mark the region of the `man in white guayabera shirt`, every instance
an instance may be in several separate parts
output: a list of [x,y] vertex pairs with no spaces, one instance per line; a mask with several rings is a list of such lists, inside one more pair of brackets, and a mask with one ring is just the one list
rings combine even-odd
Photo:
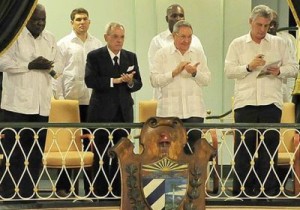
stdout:
[[[187,21],[181,20],[174,25],[174,27],[172,35],[174,40],[172,44],[162,48],[156,53],[151,71],[151,83],[154,88],[160,88],[161,95],[158,99],[158,103],[156,115],[160,117],[168,117],[175,116],[179,118],[184,122],[195,123],[202,123],[206,116],[206,112],[204,100],[202,92],[202,86],[207,86],[211,79],[211,74],[207,65],[207,60],[203,49],[191,46],[193,30],[191,25]],[[189,154],[193,152],[193,146],[196,140],[201,139],[201,132],[195,130],[188,133],[188,144],[184,151]]]
[[[89,18],[89,14],[87,10],[83,8],[77,8],[72,11],[70,15],[72,30],[72,32],[58,41],[58,47],[62,55],[63,66],[63,75],[56,80],[53,80],[55,97],[65,99],[78,100],[79,104],[80,118],[81,122],[86,122],[87,112],[91,94],[91,89],[87,88],[84,79],[86,60],[87,54],[91,51],[96,49],[102,47],[102,43],[95,37],[91,35],[88,31],[91,21]],[[60,196],[65,197],[70,193],[70,189],[71,185],[65,171],[57,182],[57,192]],[[84,177],[84,183],[85,193],[88,194],[90,190],[90,187],[86,177]],[[87,149],[88,141],[84,139],[84,147]],[[91,177],[90,172],[86,171],[90,179]],[[83,130],[84,134],[87,130]]]
[[[50,103],[52,95],[51,77],[49,73],[52,68],[58,73],[61,69],[59,52],[57,48],[56,40],[52,34],[44,29],[46,24],[46,12],[44,6],[38,4],[26,26],[22,31],[15,43],[0,58],[0,68],[3,72],[3,88],[1,106],[3,113],[3,120],[6,122],[48,122],[48,118],[50,110]],[[3,132],[5,138],[1,139],[5,154],[5,158],[10,157],[4,161],[9,161],[9,172],[4,173],[6,163],[2,164],[3,168],[1,175],[5,176],[1,179],[2,195],[5,198],[14,198],[19,199],[20,197],[27,198],[34,196],[34,188],[39,175],[42,155],[45,143],[45,129],[38,133],[38,140],[34,141],[34,131],[27,129],[20,131],[20,139],[18,144],[14,147],[16,140],[15,133],[7,130]]]
[[[236,123],[280,123],[283,101],[282,83],[284,79],[291,77],[296,77],[298,70],[298,65],[296,59],[289,52],[288,46],[283,39],[267,33],[269,29],[272,18],[272,10],[268,7],[264,5],[258,5],[253,9],[249,19],[250,32],[233,40],[229,46],[225,61],[225,74],[227,78],[235,80],[234,99],[234,119]],[[237,196],[262,196],[266,195],[271,196],[279,195],[279,184],[275,174],[278,157],[277,149],[279,142],[279,133],[274,130],[269,130],[264,133],[264,140],[258,139],[258,146],[256,139],[258,134],[253,130],[249,130],[245,133],[245,129],[240,129],[240,132],[235,132],[234,151],[235,151],[234,164],[235,174],[233,180],[233,194]],[[257,151],[258,156],[253,158]],[[241,136],[244,132],[245,136]],[[255,165],[253,168],[253,160]],[[261,130],[259,133],[265,131]],[[260,190],[264,187],[263,191]]]
[[[172,36],[173,28],[174,24],[179,21],[181,20],[185,20],[185,15],[184,10],[181,6],[177,4],[173,4],[168,7],[166,11],[166,21],[168,24],[168,29],[158,34],[154,37],[152,38],[148,51],[148,55],[149,69],[151,69],[153,64],[155,55],[158,50],[165,46],[170,45],[174,43],[173,34]],[[201,49],[199,50],[204,50],[201,43],[197,36],[196,37],[193,33],[192,38],[191,46],[194,47]],[[153,97],[154,99],[158,99],[161,96],[160,92],[160,88],[154,88]]]

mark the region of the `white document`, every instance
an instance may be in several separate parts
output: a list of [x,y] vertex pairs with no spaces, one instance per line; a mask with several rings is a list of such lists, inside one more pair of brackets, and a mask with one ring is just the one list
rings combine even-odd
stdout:
[[281,61],[279,60],[274,62],[273,62],[265,65],[258,75],[257,77],[268,75],[270,74],[267,70],[268,68],[273,67],[279,67],[281,63]]

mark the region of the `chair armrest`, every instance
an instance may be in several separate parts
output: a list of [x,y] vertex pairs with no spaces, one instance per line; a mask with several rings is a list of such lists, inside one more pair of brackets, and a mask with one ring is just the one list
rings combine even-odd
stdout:
[[[79,136],[81,137],[80,138],[83,140],[89,140],[90,141],[96,137],[92,134],[83,134]],[[94,143],[91,143],[90,149],[93,153],[94,149]]]
[[212,145],[215,150],[218,151],[218,139],[216,129],[211,129],[210,132],[211,137],[212,141]]
[[84,134],[80,135],[80,138],[83,139],[87,139],[92,140],[90,139],[94,138],[94,135],[92,134]]

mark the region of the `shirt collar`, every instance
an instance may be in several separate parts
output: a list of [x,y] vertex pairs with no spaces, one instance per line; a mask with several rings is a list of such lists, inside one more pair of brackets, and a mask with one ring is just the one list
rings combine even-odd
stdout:
[[[252,42],[253,41],[250,34],[251,31],[250,30],[246,37],[246,42]],[[272,35],[271,35],[267,33],[263,40],[265,40],[269,42],[270,40]]]
[[177,52],[178,50],[176,48],[174,42],[171,46],[170,44],[170,53],[173,54]]
[[165,32],[166,37],[171,37],[172,39],[172,34],[168,28]]
[[71,40],[76,39],[78,38],[75,32],[74,33],[73,29],[70,35]]
[[113,61],[113,59],[114,57],[117,56],[119,59],[120,62],[120,52],[122,51],[119,51],[117,55],[116,55],[106,46],[110,56]]
[[[44,39],[48,40],[46,35],[45,34],[43,30],[41,33],[36,39]],[[26,26],[25,29],[24,28],[26,35],[33,37],[31,38],[34,38],[31,33],[27,28]]]
[[270,42],[271,38],[271,36],[274,36],[272,35],[268,33],[267,33],[264,39],[269,42]]
[[[171,46],[170,44],[170,53],[173,54],[178,52],[179,53],[181,52],[176,48],[174,42]],[[189,48],[185,53],[185,54],[189,52],[193,52],[194,51],[193,47],[190,46]]]
[[[73,29],[70,35],[71,40],[78,40],[79,39],[74,30]],[[91,38],[90,34],[87,32],[87,40]]]

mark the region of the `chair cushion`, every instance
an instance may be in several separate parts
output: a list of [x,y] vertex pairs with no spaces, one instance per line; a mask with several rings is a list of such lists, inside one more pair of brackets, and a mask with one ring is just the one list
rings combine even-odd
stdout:
[[94,155],[93,152],[86,152],[70,151],[68,152],[56,152],[44,153],[43,160],[43,164],[51,168],[61,168],[63,164],[67,168],[74,168],[87,167],[92,166],[93,162]]
[[293,157],[293,153],[283,152],[280,153],[279,151],[278,156],[278,163],[279,165],[283,164],[285,165],[290,163],[290,159],[292,156],[294,161],[296,159]]

